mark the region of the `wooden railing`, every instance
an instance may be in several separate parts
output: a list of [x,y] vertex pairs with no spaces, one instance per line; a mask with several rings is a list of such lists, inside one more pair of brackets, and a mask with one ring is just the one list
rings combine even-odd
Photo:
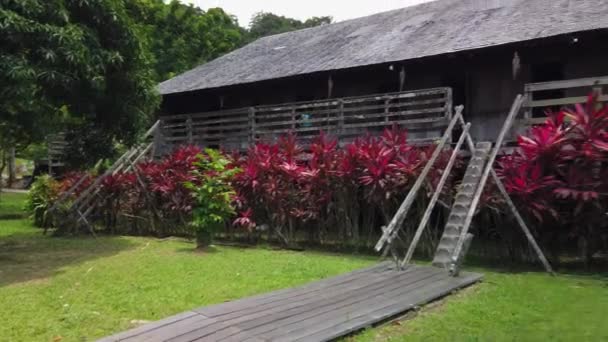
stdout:
[[[604,95],[604,89],[608,84],[608,76],[602,76],[600,77],[595,77],[574,79],[526,84],[525,89],[526,101],[523,105],[524,111],[524,115],[522,119],[517,120],[517,130],[520,131],[533,125],[542,123],[547,119],[541,115],[534,117],[534,109],[557,108],[586,102],[588,94],[592,91],[599,93],[599,102],[608,102],[608,95]],[[562,95],[556,97],[547,96],[545,94],[556,91]],[[542,96],[544,92],[545,96]],[[546,97],[541,99],[540,97]]]
[[65,138],[65,133],[59,133],[50,135],[46,136],[47,142],[47,148],[48,170],[49,175],[55,175],[55,169],[60,168],[64,166],[64,159],[67,148],[69,144]]
[[428,140],[440,138],[451,119],[452,97],[451,88],[435,88],[430,89],[356,97],[331,99],[326,100],[244,108],[201,113],[167,116],[161,117],[164,141],[171,145],[187,143],[215,147],[221,146],[230,149],[244,149],[255,141],[264,140],[272,141],[281,135],[291,132],[297,135],[299,140],[305,142],[323,131],[339,138],[341,142],[349,141],[365,132],[375,133],[395,124],[409,128],[411,140]]

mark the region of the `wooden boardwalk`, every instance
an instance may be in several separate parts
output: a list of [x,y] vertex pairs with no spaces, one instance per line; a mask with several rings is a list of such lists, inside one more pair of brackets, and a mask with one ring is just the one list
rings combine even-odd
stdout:
[[427,303],[481,280],[481,274],[463,273],[457,278],[449,277],[447,270],[428,266],[413,266],[404,271],[396,271],[392,263],[385,262],[375,266],[301,286],[192,310],[115,335],[105,338],[100,341],[170,341],[174,342],[201,341],[326,341],[357,331],[401,314],[417,306]]

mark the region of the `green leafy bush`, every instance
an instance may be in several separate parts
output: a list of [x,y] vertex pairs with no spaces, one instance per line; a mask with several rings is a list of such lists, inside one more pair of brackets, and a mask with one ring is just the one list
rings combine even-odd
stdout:
[[60,193],[61,184],[48,175],[39,176],[32,185],[27,197],[26,208],[30,214],[36,227],[47,228],[51,226],[51,221],[48,212]]
[[233,176],[241,170],[230,167],[231,161],[218,151],[211,149],[206,149],[204,154],[198,155],[198,161],[193,164],[197,167],[193,172],[196,178],[196,181],[190,181],[185,183],[186,187],[192,190],[192,195],[194,199],[193,218],[191,225],[195,233],[198,247],[207,247],[211,242],[214,234],[223,227],[227,219],[236,213],[232,204],[235,194],[235,192],[230,182]]

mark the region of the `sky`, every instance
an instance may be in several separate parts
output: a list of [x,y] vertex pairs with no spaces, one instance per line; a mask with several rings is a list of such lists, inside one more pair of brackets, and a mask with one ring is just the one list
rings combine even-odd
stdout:
[[297,1],[289,0],[180,0],[187,3],[192,3],[205,10],[214,7],[220,7],[230,14],[237,16],[240,25],[248,28],[251,17],[256,13],[262,11],[302,20],[315,16],[332,16],[335,22],[359,17],[394,9],[401,8],[420,3],[430,1],[428,0],[301,0]]

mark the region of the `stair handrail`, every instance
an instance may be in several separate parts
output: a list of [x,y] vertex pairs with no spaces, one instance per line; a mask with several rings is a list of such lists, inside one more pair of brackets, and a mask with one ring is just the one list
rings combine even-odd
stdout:
[[[464,106],[458,106],[455,113],[433,153],[404,200],[388,225],[384,230],[383,234],[375,246],[375,250],[379,251],[386,246],[390,246],[393,240],[401,227],[410,208],[414,202],[419,190],[420,190],[426,177],[442,151],[446,143],[450,137],[455,126],[462,114]],[[388,248],[384,248],[383,256],[387,256]]]
[[[71,205],[70,209],[74,208],[74,206],[90,193],[101,181],[120,166],[124,162],[127,155],[140,148],[142,144],[138,144],[133,148],[129,150],[116,160],[106,172],[99,177],[80,194]],[[61,204],[65,202],[68,198],[84,181],[89,176],[85,174],[71,187],[58,198],[48,212],[54,212]],[[160,129],[161,121],[157,120],[150,129],[148,129],[142,137],[142,141],[156,133]]]
[[519,93],[514,101],[514,102],[497,138],[495,145],[491,152],[485,165],[484,169],[465,219],[458,241],[451,258],[452,259],[452,263],[450,267],[450,273],[454,274],[458,272],[457,267],[458,259],[464,244],[472,221],[487,181],[493,168],[494,163],[501,147],[508,132],[512,126],[514,120],[519,113],[526,98]]
[[77,197],[72,204],[71,208],[75,208],[81,201],[85,200],[88,195],[107,177],[114,173],[114,171],[122,167],[126,159],[131,155],[135,153],[141,147],[139,145],[129,150],[125,153],[108,169],[100,176],[97,177],[94,182]]
[[[450,174],[454,164],[471,126],[471,122],[463,125],[463,130],[446,166],[443,171],[443,173],[429,202],[407,251],[405,256],[400,264],[400,268],[402,268],[407,264],[408,264],[413,256],[414,252],[436,204],[443,188]],[[461,122],[464,122],[463,118]]]

